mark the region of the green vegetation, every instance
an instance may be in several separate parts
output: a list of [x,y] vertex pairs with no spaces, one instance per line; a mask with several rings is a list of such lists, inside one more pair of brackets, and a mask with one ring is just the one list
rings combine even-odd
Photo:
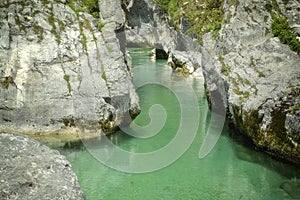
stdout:
[[107,79],[106,74],[103,70],[101,77],[106,83],[107,81]]
[[137,109],[131,109],[130,108],[129,113],[132,119],[134,119],[139,115],[141,111]]
[[88,11],[91,15],[93,15],[94,18],[99,18],[99,12],[100,12],[98,4],[98,0],[85,0],[83,1],[82,2],[84,7],[86,7]]
[[290,0],[282,0],[285,5],[287,5],[289,1]]
[[265,9],[269,12],[271,12],[273,7],[271,1],[267,1],[265,5]]
[[13,78],[14,77],[9,76],[7,77],[5,77],[3,81],[0,81],[0,84],[3,89],[8,89],[9,85],[14,83]]
[[261,78],[266,77],[264,73],[258,70],[253,57],[251,55],[250,60],[250,67],[254,69],[258,74],[259,77]]
[[103,131],[105,132],[103,133],[108,133],[112,132],[112,131],[114,127],[112,125],[111,121],[108,119],[103,119],[103,120],[99,122]]
[[60,35],[57,31],[56,25],[55,22],[56,20],[53,13],[54,13],[53,10],[48,18],[48,21],[49,23],[52,27],[51,33],[55,36],[57,43],[60,44],[61,39]]
[[82,1],[76,0],[69,0],[68,3],[68,4],[71,8],[73,10],[78,14],[80,12],[85,12],[89,13],[95,18],[99,18],[99,12],[100,12],[98,4],[98,0],[86,0]]
[[249,6],[245,6],[244,8],[247,13],[251,13],[252,11],[250,7]]
[[183,67],[177,67],[175,70],[183,75],[183,76],[188,77],[190,74],[187,68]]
[[35,34],[35,36],[36,34],[38,38],[38,42],[42,42],[43,39],[44,29],[41,27],[36,23],[34,25],[33,23],[32,29]]
[[72,10],[76,13],[77,16],[79,16],[79,12],[85,12],[90,14],[96,19],[98,27],[97,25],[97,27],[100,32],[101,30],[104,25],[104,24],[100,19],[99,13],[100,13],[98,2],[98,0],[86,0],[82,1],[78,0],[69,0],[68,3],[68,4]]
[[48,2],[48,0],[41,0],[42,5],[45,6]]
[[108,44],[107,47],[108,52],[112,53],[111,52],[113,51],[113,47],[112,46]]
[[295,114],[296,112],[296,111],[300,110],[300,104],[297,104],[291,107],[290,108],[292,114]]
[[207,26],[209,31],[212,31],[212,34],[213,38],[217,38],[219,30],[221,29],[222,25],[222,23],[220,22],[215,22],[214,24],[210,24]]
[[85,1],[77,0],[70,0],[67,2],[70,7],[75,13],[77,16],[77,18],[79,21],[80,34],[81,38],[80,41],[83,46],[84,51],[87,53],[87,38],[84,33],[84,28],[90,31],[92,31],[92,26],[90,20],[87,19],[81,20],[80,21],[79,12],[83,12],[91,14],[95,19],[95,20],[97,23],[97,27],[98,31],[102,31],[101,30],[105,24],[100,20],[100,12],[98,2],[98,0],[83,0]]
[[286,139],[286,135],[285,133],[286,131],[285,126],[286,112],[284,108],[279,108],[281,109],[275,110],[272,113],[272,121],[270,125],[270,129],[274,134],[275,135],[284,141]]
[[[270,12],[272,19],[271,29],[274,36],[279,38],[280,42],[289,46],[291,50],[295,51],[299,56],[300,53],[300,41],[298,40],[297,39],[295,34],[291,28],[289,24],[289,22],[287,18],[283,16],[279,7],[276,1],[277,0],[266,1],[265,7],[268,12]],[[289,1],[283,1],[286,3]]]
[[203,34],[212,31],[213,38],[218,36],[218,32],[221,28],[223,17],[222,8],[225,0],[167,0],[153,0],[160,8],[163,12],[169,14],[169,23],[177,29],[181,28],[180,27],[181,21],[183,17],[187,18],[189,22],[190,27],[187,33],[193,35],[201,42]]
[[97,28],[100,33],[102,29],[104,26],[106,24],[99,19],[96,19],[97,23]]
[[75,120],[72,118],[64,118],[59,122],[61,122],[67,127],[75,127]]
[[221,74],[222,72],[225,76],[229,76],[231,69],[231,67],[225,64],[224,59],[222,56],[219,56],[219,60],[222,66],[221,67]]
[[67,82],[67,87],[70,94],[72,89],[71,87],[70,80],[70,76],[68,75],[64,75],[64,77],[63,77],[66,82]]
[[285,44],[289,45],[290,49],[300,54],[300,41],[297,40],[296,36],[292,30],[289,25],[289,21],[284,17],[275,16],[274,15],[272,24],[271,26],[272,32],[276,38],[277,36],[283,44]]
[[242,84],[243,84],[255,89],[255,93],[257,93],[257,88],[253,85],[252,85],[250,81],[246,79],[244,79],[237,73],[235,73],[237,77],[237,78],[230,76],[231,68],[231,67],[225,64],[224,59],[221,55],[219,58],[219,60],[222,66],[221,67],[221,73],[222,73],[226,76],[227,76],[230,82],[233,86],[233,92],[240,97],[239,98],[239,99],[241,102],[250,97],[250,92],[248,91],[242,91],[239,89],[239,85]]
[[85,34],[84,33],[83,28],[86,27],[83,22],[79,21],[80,34],[81,38],[80,41],[83,46],[84,51],[87,53],[87,38]]
[[257,92],[257,88],[253,85],[251,84],[249,80],[245,79],[242,78],[239,74],[235,73],[237,77],[238,78],[235,78],[231,76],[229,76],[229,81],[232,83],[233,87],[233,91],[237,96],[238,94],[240,102],[244,101],[245,99],[249,99],[250,95],[250,92],[248,91],[241,91],[239,88],[239,86],[242,82],[242,84],[247,85],[256,90],[255,95]]

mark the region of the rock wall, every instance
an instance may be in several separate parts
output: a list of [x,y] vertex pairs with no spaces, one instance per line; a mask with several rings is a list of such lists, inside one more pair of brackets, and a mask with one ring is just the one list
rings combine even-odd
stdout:
[[0,132],[0,148],[1,152],[0,159],[0,198],[4,200],[7,199],[13,200],[22,199],[38,199],[51,200],[56,199],[81,200],[85,199],[84,195],[80,188],[77,178],[74,173],[70,164],[65,157],[61,155],[56,151],[52,150],[25,136],[14,133],[6,133]]
[[153,6],[152,1],[136,0],[128,8],[130,30],[126,31],[130,45],[149,46],[162,49],[169,54],[169,61],[172,67],[185,69],[181,72],[195,73],[203,71],[207,95],[211,105],[217,108],[222,103],[227,109],[228,116],[231,122],[230,126],[237,132],[249,137],[258,148],[278,157],[300,164],[300,107],[300,59],[296,52],[292,51],[289,46],[281,43],[278,38],[273,36],[271,29],[272,17],[267,4],[274,4],[272,9],[289,19],[290,25],[295,33],[299,36],[300,16],[297,10],[300,6],[299,1],[295,0],[283,1],[255,1],[251,0],[241,1],[224,1],[223,10],[224,14],[223,25],[215,39],[210,33],[203,35],[203,43],[200,48],[193,40],[185,36],[168,25],[167,17],[163,15]]
[[169,55],[168,62],[171,67],[181,72],[188,74],[202,75],[200,66],[201,60],[200,47],[195,40],[187,36],[180,31],[175,30],[171,27],[170,27],[167,19],[153,3],[152,1],[144,0],[134,0],[129,3],[127,7],[127,25],[126,33],[127,43],[129,47],[150,47],[165,51]]
[[[300,112],[299,108],[300,98],[300,57],[286,45],[282,44],[279,40],[272,35],[271,28],[272,18],[270,13],[266,8],[266,2],[249,0],[245,1],[240,1],[236,4],[231,4],[225,2],[224,9],[225,13],[223,26],[219,33],[218,37],[214,39],[208,34],[204,36],[202,54],[202,65],[206,81],[206,86],[208,93],[216,92],[219,85],[225,85],[226,93],[221,95],[227,102],[228,113],[232,124],[235,129],[251,138],[254,143],[258,148],[276,156],[300,164],[300,148],[298,144],[300,143]],[[288,7],[300,8],[299,2],[291,0],[286,4],[278,0],[277,3],[283,15],[291,19],[290,22],[291,26],[298,27],[300,23],[300,19],[299,12],[292,12]]]
[[124,114],[129,111],[135,116],[139,111],[138,98],[132,83],[131,65],[130,58],[124,50],[126,40],[118,38],[118,31],[125,21],[124,13],[121,7],[121,1],[105,1],[99,0],[99,4],[95,4],[100,17],[95,17],[86,10],[80,10],[80,1],[52,0],[48,1],[4,0],[0,2],[0,130],[15,131],[28,134],[46,133],[65,134],[77,136],[79,126],[93,131],[98,130],[102,133],[110,132],[122,122]]

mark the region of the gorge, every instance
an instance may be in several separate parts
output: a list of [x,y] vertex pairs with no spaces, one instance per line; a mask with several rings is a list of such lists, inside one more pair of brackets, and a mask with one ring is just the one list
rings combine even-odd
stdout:
[[[256,149],[299,166],[300,160],[300,79],[299,34],[300,18],[299,14],[300,4],[297,0],[288,0],[256,1],[252,0],[240,1],[229,0],[221,1],[208,1],[202,4],[196,1],[163,1],[133,0],[129,1],[111,0],[90,0],[86,1],[76,0],[2,0],[0,4],[0,132],[16,132],[40,139],[46,136],[57,139],[61,145],[73,143],[81,139],[88,139],[115,132],[122,123],[126,122],[128,117],[135,118],[140,112],[139,99],[132,81],[133,77],[132,60],[126,47],[148,47],[155,48],[156,58],[168,58],[168,63],[174,70],[188,76],[204,77],[206,97],[211,108],[226,109],[229,126],[234,137],[246,136]],[[196,9],[202,10],[210,17],[214,17],[211,13],[217,12],[216,18],[206,18],[207,22],[199,29],[194,25],[201,22],[202,18],[190,16]],[[297,172],[290,177],[295,177],[295,188],[288,183],[280,183],[283,190],[288,193],[290,198],[297,198]],[[7,145],[7,133],[2,133],[1,138],[1,149]],[[292,34],[285,37],[281,36],[282,27]],[[5,199],[11,197],[3,190],[0,196]],[[199,31],[208,24],[212,25],[206,32]],[[209,4],[216,2],[211,9],[206,9]]]
[[[212,199],[295,199],[299,198],[298,181],[300,171],[298,167],[273,159],[269,156],[259,151],[253,150],[253,147],[241,138],[231,138],[226,124],[218,141],[211,152],[204,158],[198,159],[199,149],[203,143],[207,128],[212,123],[203,85],[204,77],[191,77],[185,78],[178,73],[174,73],[170,68],[166,67],[166,60],[158,60],[154,62],[148,57],[149,49],[130,49],[133,61],[134,84],[137,86],[141,79],[149,79],[154,77],[161,80],[180,83],[183,79],[190,84],[197,93],[200,117],[196,136],[187,150],[172,164],[160,169],[146,173],[126,173],[107,166],[109,164],[99,156],[107,158],[102,152],[104,146],[101,141],[94,142],[75,148],[63,148],[59,150],[70,161],[87,199]],[[132,153],[145,153],[160,150],[178,137],[177,130],[182,121],[178,114],[181,106],[174,93],[170,89],[158,84],[147,84],[137,89],[140,100],[142,113],[134,120],[135,124],[142,126],[150,124],[151,119],[161,118],[153,113],[153,117],[149,114],[153,105],[161,104],[167,113],[167,119],[163,126],[156,135],[146,138],[140,138],[128,135],[128,132],[120,130],[109,136],[111,142],[119,148]],[[107,153],[111,159],[119,161],[117,166],[124,170],[134,162],[134,156],[123,157],[116,160],[116,152],[112,146],[106,146]],[[196,110],[191,100],[187,100],[188,107]],[[163,163],[165,159],[162,154],[159,162]],[[176,155],[178,147],[171,151]],[[144,164],[138,164],[139,170]],[[144,163],[152,164],[145,159]],[[181,92],[189,96],[185,90]],[[186,134],[190,134],[187,129]]]

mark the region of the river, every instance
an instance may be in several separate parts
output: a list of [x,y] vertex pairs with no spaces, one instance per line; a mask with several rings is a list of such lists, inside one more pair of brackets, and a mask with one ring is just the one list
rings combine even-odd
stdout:
[[[211,114],[207,106],[202,77],[194,78],[189,77],[185,80],[191,85],[196,93],[198,105],[200,112],[198,129],[190,147],[181,157],[171,164],[161,169],[152,172],[135,174],[131,173],[121,172],[106,166],[97,160],[86,148],[60,149],[61,153],[70,161],[88,200],[98,200],[102,199],[109,200],[150,200],[159,199],[172,200],[203,199],[207,200],[226,199],[293,199],[300,198],[299,185],[300,172],[298,168],[274,159],[260,152],[256,151],[243,139],[230,137],[226,124],[219,139],[210,153],[202,159],[198,158],[199,151],[204,139],[204,135],[209,123]],[[149,109],[152,105],[159,104],[164,108],[167,115],[164,126],[156,135],[146,138],[136,138],[119,131],[109,137],[112,142],[120,148],[131,152],[144,153],[155,151],[162,148],[175,138],[181,122],[180,113],[180,103],[176,95],[167,88],[160,85],[150,83],[137,89],[141,104],[142,112],[135,120],[136,125],[144,126],[150,123]],[[148,51],[144,49],[131,49],[131,54],[133,58],[134,84],[153,76],[157,79],[182,81],[182,77],[178,74],[172,72],[170,68],[165,65],[166,61],[162,60],[154,62],[148,56]],[[154,119],[160,116],[154,114]],[[94,144],[94,149],[97,149],[97,144]]]

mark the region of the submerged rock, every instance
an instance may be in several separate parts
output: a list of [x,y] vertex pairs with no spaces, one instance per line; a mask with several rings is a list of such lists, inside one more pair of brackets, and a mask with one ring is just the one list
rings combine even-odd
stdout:
[[124,49],[126,40],[120,38],[117,32],[118,28],[125,20],[120,1],[100,2],[96,1],[91,14],[89,8],[84,7],[83,1],[32,1],[22,0],[18,1],[0,1],[1,34],[0,50],[0,130],[13,131],[29,134],[68,134],[75,137],[82,128],[93,131],[97,130],[101,134],[110,132],[119,125],[127,113],[139,113],[138,98],[132,83],[131,64],[129,57]]
[[1,153],[0,158],[0,199],[43,199],[47,200],[58,199],[69,200],[73,199],[76,200],[85,199],[84,195],[81,189],[76,176],[72,170],[71,164],[66,159],[64,156],[60,155],[58,151],[52,150],[25,136],[14,133],[6,133],[0,132],[0,149]]
[[300,180],[298,179],[291,179],[291,180],[283,182],[280,186],[281,190],[282,189],[288,194],[290,198],[295,199],[300,199]]

